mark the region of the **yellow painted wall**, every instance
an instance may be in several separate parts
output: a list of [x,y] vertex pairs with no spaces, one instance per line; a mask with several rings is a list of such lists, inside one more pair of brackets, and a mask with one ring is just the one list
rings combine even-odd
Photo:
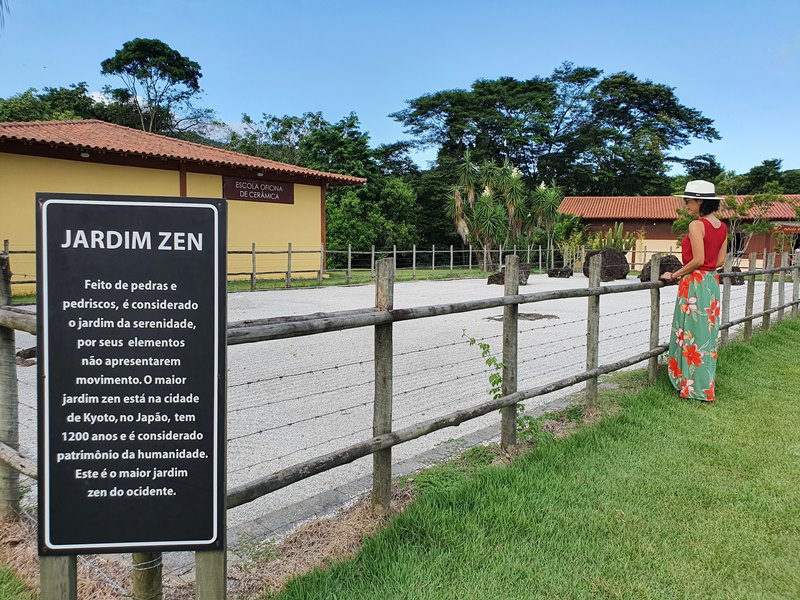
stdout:
[[[179,195],[179,173],[175,171],[148,169],[0,153],[0,216],[0,240],[9,239],[11,250],[35,250],[35,193],[40,192],[174,196]],[[36,279],[35,256],[30,254],[16,255],[12,254],[11,261],[14,276],[11,281]],[[12,292],[19,293],[30,290],[33,286],[12,286]]]
[[[292,271],[317,271],[319,267],[319,253],[321,237],[320,187],[295,183],[294,205],[257,202],[228,201],[229,221],[229,250],[251,250],[251,243],[255,242],[257,251],[280,251],[285,253],[274,255],[257,255],[257,271],[287,271],[287,243],[292,242]],[[228,254],[228,269],[230,273],[252,271],[252,255]],[[316,277],[316,273],[309,272],[292,275],[296,277]],[[260,277],[281,278],[282,273],[269,276],[265,275]],[[299,250],[310,250],[315,252],[293,254]]]
[[[35,250],[35,193],[40,192],[166,196],[177,197],[180,193],[180,177],[177,171],[131,167],[0,153],[0,240],[9,239],[11,250]],[[250,250],[253,241],[259,250],[284,250],[291,240],[294,249],[315,250],[318,254],[299,254],[292,258],[292,270],[318,270],[321,238],[320,187],[295,184],[295,205],[289,205],[255,202],[229,201],[228,246],[230,250]],[[222,194],[222,176],[187,172],[187,197],[219,198]],[[35,279],[35,256],[31,254],[12,254],[13,281]],[[259,271],[286,271],[286,254],[280,255],[259,255],[257,265]],[[230,255],[228,272],[251,271],[251,256]],[[13,293],[20,293],[30,290],[32,286],[14,286]],[[301,276],[316,276],[309,273]]]

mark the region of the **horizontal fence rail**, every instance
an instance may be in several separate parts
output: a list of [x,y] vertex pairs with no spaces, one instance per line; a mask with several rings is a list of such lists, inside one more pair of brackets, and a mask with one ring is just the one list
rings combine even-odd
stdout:
[[[667,344],[658,343],[664,327],[659,316],[661,308],[674,302],[661,302],[660,290],[671,284],[657,280],[659,255],[653,256],[651,282],[599,285],[600,259],[593,260],[588,287],[520,294],[507,292],[517,288],[507,286],[505,295],[499,297],[409,308],[392,308],[393,278],[398,251],[389,257],[372,261],[378,275],[375,307],[303,315],[234,321],[227,324],[227,342],[230,346],[368,327],[375,329],[374,380],[353,384],[374,386],[374,399],[345,409],[376,405],[372,436],[228,488],[227,509],[238,507],[302,480],[369,455],[375,455],[373,478],[373,507],[384,512],[388,506],[391,476],[390,448],[501,410],[504,420],[520,402],[586,382],[587,406],[596,400],[596,383],[599,377],[649,360],[648,376],[653,380],[658,357],[669,349]],[[504,307],[503,337],[503,393],[488,401],[461,408],[396,429],[392,428],[391,401],[408,392],[392,388],[392,382],[405,376],[392,370],[393,360],[404,354],[393,349],[392,329],[396,323],[496,308]],[[588,300],[588,317],[574,323],[587,323],[587,331],[573,336],[560,336],[562,344],[574,338],[575,344],[555,352],[586,347],[587,357],[584,370],[518,391],[516,384],[517,365],[533,359],[517,355],[532,346],[521,346],[515,334],[519,329],[518,306],[580,297]],[[789,309],[796,319],[800,302],[800,253],[794,254],[792,263],[784,252],[779,267],[774,267],[776,257],[770,254],[764,262],[767,268],[755,269],[755,255],[750,255],[750,267],[744,272],[730,271],[730,260],[720,274],[723,310],[719,330],[724,344],[732,327],[744,324],[744,340],[750,336],[754,320],[761,319],[762,327],[768,329],[773,313],[779,322]],[[612,331],[620,327],[604,327],[598,303],[603,296],[635,292],[650,289],[650,306],[631,306],[620,313],[641,311],[641,321],[631,320],[627,325],[650,324],[648,350],[598,365],[596,359],[597,345],[629,334]],[[14,361],[13,331],[37,334],[36,315],[27,310],[1,305],[10,303],[9,253],[0,254],[0,266],[4,275],[0,285],[0,412],[16,425],[16,369]],[[0,429],[0,481],[8,472],[36,479],[36,463],[18,452],[18,432],[3,433]],[[509,252],[505,257],[505,273],[516,280],[521,256]],[[754,311],[756,277],[764,278],[764,295],[761,311]],[[747,288],[732,302],[731,282],[737,278],[745,278]],[[284,426],[278,425],[229,438],[229,443]],[[785,297],[787,277],[792,277],[791,301]],[[773,297],[773,277],[779,276],[776,302]],[[231,414],[258,406],[228,407]],[[731,317],[733,307],[743,309],[744,316]],[[516,443],[507,438],[503,421],[503,445]],[[271,253],[270,251],[235,251],[240,254]],[[323,414],[295,421],[299,423],[327,416]],[[600,336],[591,335],[592,327],[599,328]],[[298,400],[314,394],[301,391]],[[350,363],[361,367],[367,361],[361,360]],[[566,326],[567,321],[545,327]],[[454,345],[448,342],[432,349]],[[426,385],[412,389],[423,391]],[[431,369],[448,367],[433,365]]]
[[[297,279],[315,280],[321,286],[326,278],[336,274],[345,274],[345,283],[352,283],[358,274],[362,274],[359,281],[365,281],[364,274],[370,274],[365,280],[374,280],[377,261],[387,257],[392,259],[395,270],[410,270],[412,279],[416,279],[418,272],[453,272],[458,270],[483,274],[501,270],[506,255],[516,256],[534,272],[543,273],[551,269],[570,268],[577,271],[583,268],[587,247],[553,247],[551,254],[544,246],[502,247],[485,250],[469,245],[463,248],[414,246],[410,249],[397,248],[345,249],[331,249],[324,245],[314,248],[294,248],[290,242],[284,247],[259,248],[253,242],[250,249],[227,249],[229,268],[227,275],[230,279],[250,279],[250,290],[257,290],[259,276],[277,281],[284,280],[287,288],[292,287]],[[632,249],[625,253],[630,269],[635,272],[642,270],[657,253],[645,246]],[[34,273],[24,273],[10,282],[12,286],[36,284]],[[6,240],[7,255],[36,255],[35,249],[10,249]],[[679,251],[671,249],[664,253],[674,254]]]

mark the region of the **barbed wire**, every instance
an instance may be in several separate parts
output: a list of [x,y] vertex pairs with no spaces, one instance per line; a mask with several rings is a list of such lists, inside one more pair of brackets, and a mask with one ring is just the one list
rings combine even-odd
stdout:
[[[432,346],[428,347],[400,352],[393,354],[394,358],[431,351],[453,346],[462,345],[468,345],[468,337],[463,337],[456,341]],[[488,340],[502,338],[503,334],[501,333],[495,335],[473,338],[478,342],[482,342]]]
[[272,431],[282,429],[328,416],[330,416],[354,409],[363,407],[373,402],[373,398],[365,402],[340,408],[335,410],[305,418],[295,421],[257,430],[249,433],[228,437],[228,442],[232,442],[251,437]]
[[248,405],[243,407],[231,408],[227,409],[229,413],[237,413],[258,408],[261,408],[298,400],[305,400],[312,397],[333,393],[367,385],[374,384],[374,378],[366,381],[357,383],[349,383],[345,385],[334,388],[326,389],[314,392],[306,393],[299,396],[295,396],[278,400],[270,401],[258,404]]
[[436,382],[416,387],[394,394],[394,398],[407,395],[411,393],[420,391],[443,385],[447,383],[451,383],[455,381],[464,380],[484,375],[492,372],[492,369],[484,368],[483,370],[467,375],[461,375],[446,379],[436,381]]
[[560,321],[556,323],[548,324],[537,327],[532,327],[524,332],[531,332],[540,331],[545,329],[549,329],[554,327],[567,325],[584,322],[588,319],[585,317],[577,319],[570,321]]
[[372,430],[372,425],[343,435],[332,438],[301,448],[292,451],[276,457],[271,457],[264,460],[249,464],[249,465],[228,471],[228,475],[244,471],[254,467],[279,461],[299,453],[326,445],[332,442],[341,440],[357,434]]
[[370,358],[358,361],[314,369],[309,370],[296,373],[282,374],[235,384],[229,384],[228,388],[235,388],[258,383],[263,383],[273,381],[281,381],[285,379],[309,375],[321,373],[328,371],[333,371],[346,368],[353,366],[359,366],[374,362],[374,359]]
[[[543,359],[548,358],[562,354],[574,350],[585,348],[585,343],[582,344],[570,346],[566,348],[562,348],[556,351],[547,353],[545,356],[540,354],[533,357],[534,358]],[[533,359],[529,359],[526,361],[519,361],[518,359],[518,364],[521,364],[521,362],[528,362]]]
[[433,370],[442,369],[455,366],[462,366],[476,358],[473,354],[467,357],[464,357],[460,360],[449,363],[445,363],[407,371],[402,373],[394,373],[394,380],[426,372]]
[[[534,381],[538,381],[543,376],[567,371],[571,372],[577,368],[585,368],[585,357],[583,360],[565,365],[562,364],[545,371],[537,372],[534,377]],[[528,360],[518,364],[528,364],[534,361],[532,360]]]
[[639,306],[611,313],[602,313],[601,311],[600,318],[602,319],[608,317],[617,316],[633,312],[638,312],[643,310],[647,310],[651,307],[648,305]]
[[518,351],[524,350],[532,348],[539,348],[552,345],[558,343],[575,339],[584,339],[586,336],[586,332],[584,331],[578,334],[564,338],[560,338],[556,340],[540,342],[524,346],[518,346]]

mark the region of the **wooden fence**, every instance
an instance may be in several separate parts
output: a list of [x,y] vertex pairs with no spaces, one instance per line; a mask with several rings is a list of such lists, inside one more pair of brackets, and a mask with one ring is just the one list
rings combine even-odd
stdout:
[[[514,246],[487,251],[477,249],[469,245],[465,248],[431,246],[430,248],[415,245],[410,249],[399,249],[395,246],[387,249],[379,249],[374,246],[366,250],[353,249],[350,245],[345,249],[329,249],[323,245],[314,249],[295,247],[290,241],[285,248],[258,248],[254,241],[248,250],[228,249],[229,267],[228,278],[249,280],[251,290],[256,290],[260,278],[283,279],[287,288],[291,288],[296,279],[315,279],[320,287],[326,276],[335,273],[344,273],[346,285],[352,283],[356,274],[369,273],[374,280],[377,260],[391,257],[395,270],[411,270],[411,279],[417,279],[418,273],[461,270],[490,272],[498,269],[507,255],[519,256],[521,261],[530,265],[532,271],[545,272],[549,266],[581,268],[586,252],[585,247],[553,249],[548,261],[547,249],[540,246],[527,246],[521,249]],[[644,247],[627,254],[631,270],[640,271],[655,253]],[[30,263],[36,250],[10,248],[9,240],[4,240],[4,253],[23,257]],[[34,273],[25,273],[20,277],[14,278],[11,284],[31,286],[36,283]],[[26,270],[35,270],[29,264]]]
[[[240,506],[288,485],[370,454],[374,455],[372,502],[377,513],[387,512],[392,474],[391,447],[496,411],[501,410],[501,445],[507,449],[516,443],[516,405],[525,400],[586,382],[586,401],[590,406],[597,401],[597,377],[647,361],[650,382],[657,377],[658,356],[669,347],[659,343],[660,292],[665,283],[657,280],[660,255],[651,258],[653,276],[649,283],[599,284],[600,257],[592,257],[589,284],[586,288],[519,294],[516,283],[520,256],[512,254],[505,257],[506,285],[503,297],[401,309],[393,308],[394,259],[390,258],[376,261],[376,304],[373,308],[228,323],[227,344],[233,345],[288,338],[362,327],[374,327],[375,358],[373,436],[369,439],[299,463],[250,482],[227,490],[227,509]],[[410,320],[503,307],[503,374],[501,397],[392,431],[393,324]],[[587,341],[586,370],[530,389],[517,390],[517,358],[518,306],[550,300],[587,297]],[[35,479],[36,465],[18,452],[18,428],[14,330],[36,334],[36,315],[6,306],[11,303],[9,254],[0,255],[0,435],[0,516],[11,516],[19,511],[19,472]],[[730,273],[730,260],[721,274],[723,310],[720,327],[723,344],[728,342],[730,328],[744,323],[743,338],[751,337],[754,319],[761,319],[763,329],[769,328],[773,313],[780,322],[790,308],[792,318],[797,318],[800,301],[800,253],[796,253],[790,266],[787,253],[781,257],[781,267],[774,269],[775,254],[768,255],[765,269],[750,268],[746,273]],[[598,345],[601,339],[599,304],[603,295],[650,289],[650,340],[648,350],[609,364],[598,365]],[[41,600],[76,598],[76,556],[58,557],[47,556],[40,559]],[[226,564],[224,551],[196,553],[197,598],[218,600],[225,597]],[[160,557],[159,553],[134,554],[133,595],[137,598],[161,598]],[[743,318],[730,319],[731,278],[745,276],[747,287]],[[765,280],[763,309],[754,314],[755,281],[761,275]],[[773,278],[779,276],[778,306],[772,307]],[[792,276],[792,300],[785,299],[786,275]],[[755,254],[749,256],[751,267],[755,265]],[[149,570],[142,565],[158,565]]]

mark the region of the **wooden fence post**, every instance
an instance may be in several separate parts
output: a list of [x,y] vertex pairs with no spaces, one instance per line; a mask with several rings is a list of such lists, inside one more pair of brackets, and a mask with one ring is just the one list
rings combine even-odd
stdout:
[[432,271],[435,271],[435,245],[432,245]]
[[[196,600],[225,600],[226,596],[227,570],[227,553],[225,549],[216,551],[203,551],[195,553],[196,565]],[[225,528],[227,519],[223,516],[221,527]]]
[[257,271],[257,261],[256,246],[255,242],[251,242],[251,278],[250,287],[251,291],[256,291]]
[[[389,323],[382,325],[376,325],[374,329],[374,360],[375,378],[373,426],[373,436],[378,436],[392,431],[393,355],[393,324]],[[373,476],[372,507],[375,512],[382,515],[387,515],[390,509],[391,491],[391,448],[373,453]],[[391,259],[384,259],[377,262],[376,299],[376,306],[378,310],[388,311],[393,309],[393,289],[395,273]]]
[[504,263],[503,260],[503,248],[502,243],[499,247],[499,251],[498,262],[497,261],[498,267],[498,271],[501,269]]
[[396,274],[397,268],[397,252],[396,245],[393,245],[393,269]]
[[[600,310],[599,305],[600,295],[593,295],[588,297],[587,331],[586,350],[586,370],[592,370],[598,366],[599,343],[599,326]],[[589,271],[589,288],[599,287],[601,282],[601,266],[602,256],[598,254],[591,257]],[[595,408],[597,404],[598,388],[598,378],[593,378],[586,381],[586,408]]]
[[530,244],[526,244],[526,262],[529,266],[530,264],[530,260],[531,246]]
[[[784,270],[779,273],[779,280],[778,301],[779,309],[777,313],[777,321],[780,322],[784,321],[785,311],[784,307],[785,301],[785,293],[786,271]],[[781,255],[781,268],[786,270],[788,263],[788,252],[783,252]]]
[[[0,326],[0,441],[17,451],[19,447],[18,392],[16,364],[15,330]],[[0,520],[13,517],[19,512],[19,475],[17,471],[4,463],[0,463]],[[8,248],[8,239],[4,243],[4,250],[0,257],[0,306],[12,305],[10,254]]]
[[288,242],[287,253],[287,260],[286,283],[286,289],[291,288],[292,282],[292,242]]
[[348,244],[347,263],[346,280],[346,284],[351,284],[352,257],[352,253],[351,244]]
[[542,248],[540,244],[538,247],[538,270],[541,274],[542,270]]
[[375,269],[375,247],[374,243],[371,247],[371,254],[370,269],[371,275],[374,275]]
[[[660,287],[655,287],[649,291],[651,304],[649,349],[652,349],[659,345],[660,317]],[[660,262],[661,258],[659,253],[655,253],[650,261],[651,271],[650,282],[658,282],[660,273]],[[648,379],[651,384],[656,382],[658,371],[658,356],[651,358],[648,363]]]
[[[773,277],[772,273],[765,274],[765,281],[763,311],[767,311],[772,308],[772,299]],[[774,268],[775,258],[775,253],[768,253],[766,257],[766,262],[765,269],[770,269]],[[767,313],[762,317],[762,329],[765,331],[769,330],[771,321],[771,314]]]
[[488,251],[486,246],[484,244],[483,253],[483,267],[484,273],[489,271],[488,270]]
[[792,298],[793,302],[792,311],[792,317],[797,319],[798,313],[798,300],[800,300],[800,251],[794,254],[793,271],[792,280],[793,278],[793,291]]
[[468,246],[468,269],[471,273],[472,267],[472,247],[470,243]]
[[40,581],[40,600],[77,600],[77,556],[39,556]]
[[[731,279],[727,277],[722,280],[722,296],[721,319],[720,324],[727,324],[730,320]],[[729,327],[720,331],[721,345],[726,345],[729,340]],[[724,272],[731,272],[732,266],[732,257],[728,254],[723,267]]]
[[453,245],[451,243],[450,248],[450,271],[453,272],[454,262]]
[[[750,317],[753,313],[753,308],[756,274],[748,275],[747,282],[745,309],[745,317]],[[743,336],[745,341],[750,339],[752,337],[753,323],[753,319],[748,319],[745,323]],[[753,272],[756,266],[756,253],[749,253],[749,262],[748,271]]]
[[[518,320],[518,304],[504,306],[503,323],[503,349],[502,362],[504,366],[502,372],[502,383],[501,392],[504,397],[517,391]],[[501,411],[501,449],[508,450],[516,445],[517,415],[517,404],[505,407]],[[505,283],[504,292],[506,296],[519,294],[519,257],[514,255],[506,256],[504,279]]]
[[320,244],[320,259],[318,275],[318,286],[322,286],[323,282],[324,260],[325,252],[324,248],[324,244]]
[[412,280],[416,280],[416,245],[415,243],[412,247]]
[[[219,533],[222,543],[222,548],[218,550],[201,551],[195,552],[196,594],[196,600],[225,600],[227,595],[227,495],[223,492],[222,499],[221,515],[219,525]],[[228,479],[227,444],[223,444],[220,457],[221,467],[219,474],[223,491],[228,488]],[[223,430],[221,434],[223,441],[227,437],[227,419],[223,418]],[[324,245],[321,245],[321,272],[324,267]],[[228,388],[227,374],[222,386]],[[226,365],[230,363],[226,356]]]
[[163,565],[161,552],[145,552],[143,553],[133,553],[132,596],[134,600],[163,600],[162,585],[162,571]]

